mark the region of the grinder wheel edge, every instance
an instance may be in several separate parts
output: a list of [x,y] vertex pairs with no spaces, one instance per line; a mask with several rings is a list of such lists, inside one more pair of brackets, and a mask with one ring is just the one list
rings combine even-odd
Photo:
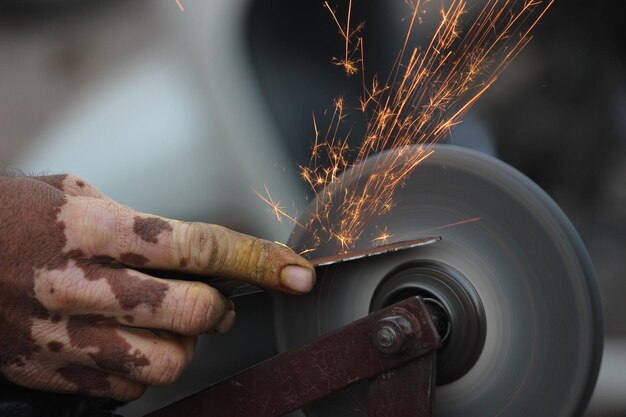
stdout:
[[[394,207],[374,224],[368,225],[355,249],[370,248],[372,239],[384,226],[394,242],[419,238],[436,230],[443,240],[432,245],[318,269],[318,284],[310,295],[295,298],[279,295],[274,296],[277,343],[281,351],[287,350],[368,314],[380,292],[390,290],[389,276],[402,271],[405,265],[428,262],[458,271],[451,279],[466,280],[462,285],[471,287],[469,298],[477,297],[478,332],[485,335],[470,340],[478,351],[466,356],[474,361],[437,388],[435,415],[450,417],[576,416],[583,413],[595,385],[602,352],[603,329],[599,293],[591,261],[581,240],[571,223],[552,199],[527,177],[497,159],[459,147],[438,144],[433,155],[424,161],[394,194]],[[356,386],[305,408],[307,417],[337,417],[366,415],[366,386]],[[288,243],[294,249],[311,247],[310,234],[296,227]],[[381,154],[372,157],[359,168],[366,174],[374,170]],[[332,255],[337,249],[329,244],[319,246],[313,257]],[[463,332],[451,328],[451,338]],[[416,278],[417,287],[428,286]],[[451,300],[435,300],[444,304]]]

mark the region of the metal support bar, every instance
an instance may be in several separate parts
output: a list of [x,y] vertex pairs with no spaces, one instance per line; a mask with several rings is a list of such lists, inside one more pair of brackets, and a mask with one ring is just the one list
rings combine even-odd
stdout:
[[434,415],[433,405],[434,399],[436,353],[434,352],[420,357],[405,365],[380,375],[370,381],[369,390],[368,417],[430,417]]
[[[383,374],[435,351],[440,345],[440,339],[428,311],[421,298],[415,297],[373,313],[311,342],[261,363],[235,376],[152,413],[147,417],[199,416],[216,417],[272,417],[281,416],[355,383],[378,376],[375,391],[374,409],[380,410],[376,417],[403,417],[409,414],[383,413],[382,403],[393,398],[394,385],[379,382]],[[402,381],[406,389],[402,399],[408,398],[418,375],[424,371],[430,371],[429,378],[434,378],[433,363],[429,369],[425,362],[418,361],[398,371]],[[432,383],[424,394],[431,396]],[[410,414],[413,417],[420,417],[426,414]]]

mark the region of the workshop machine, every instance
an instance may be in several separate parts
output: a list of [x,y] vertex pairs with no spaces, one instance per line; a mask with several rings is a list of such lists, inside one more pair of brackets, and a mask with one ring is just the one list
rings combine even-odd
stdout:
[[[337,254],[335,245],[320,246],[313,254],[319,278],[313,293],[303,297],[274,295],[276,336],[281,354],[158,411],[150,416],[201,415],[216,417],[247,416],[262,417],[282,415],[300,408],[307,417],[426,417],[541,417],[578,416],[583,413],[595,385],[601,357],[603,334],[600,300],[593,267],[583,244],[571,223],[550,197],[525,176],[499,160],[464,148],[439,145],[394,194],[394,208],[366,226],[362,236],[371,236],[383,224],[390,235],[389,243],[375,248],[369,238],[358,241],[348,254]],[[314,245],[308,232],[296,226],[288,244],[297,251]],[[370,158],[360,167],[362,178],[375,170],[381,154]],[[255,291],[246,285],[237,287],[234,295]],[[358,178],[343,186],[360,187]],[[303,224],[312,212],[302,215]],[[215,286],[229,287],[218,280]]]

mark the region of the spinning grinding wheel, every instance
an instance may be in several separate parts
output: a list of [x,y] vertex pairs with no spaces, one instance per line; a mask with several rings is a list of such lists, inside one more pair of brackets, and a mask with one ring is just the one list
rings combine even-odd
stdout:
[[[317,286],[313,293],[304,297],[275,296],[275,311],[278,345],[285,351],[365,316],[370,312],[412,295],[421,295],[430,306],[432,314],[446,315],[449,326],[438,330],[445,343],[438,353],[435,416],[442,417],[576,416],[583,412],[595,384],[602,351],[602,327],[600,303],[592,264],[580,239],[565,215],[543,191],[522,174],[496,159],[457,147],[437,146],[435,153],[421,164],[394,194],[394,208],[366,228],[354,250],[372,248],[371,240],[384,225],[391,236],[390,241],[404,241],[435,234],[442,237],[441,241],[425,246],[329,266],[319,270]],[[307,417],[341,417],[366,415],[365,386],[357,385],[319,401],[304,409]],[[296,228],[288,244],[297,250],[313,246],[309,233]],[[313,255],[319,257],[335,255],[337,248],[323,245]],[[363,173],[374,172],[378,155],[365,162]]]
[[[438,146],[436,153],[425,161],[395,193],[393,208],[366,228],[348,254],[337,255],[337,249],[329,244],[314,251],[319,280],[313,293],[303,297],[275,296],[276,336],[283,353],[151,414],[150,417],[170,417],[184,415],[210,415],[218,417],[277,417],[302,407],[307,417],[371,416],[376,417],[454,417],[575,416],[583,413],[597,378],[602,346],[602,325],[598,292],[590,260],[572,225],[551,199],[523,175],[496,159],[455,147]],[[379,154],[358,167],[360,178],[353,181],[347,172],[340,185],[356,191],[388,154]],[[223,279],[214,279],[209,283],[227,294],[242,296],[260,289]],[[289,243],[297,250],[313,247],[311,233],[296,228]],[[371,241],[383,226],[394,241],[374,249]],[[313,213],[306,212],[300,222],[305,225]],[[442,238],[432,238],[433,231]]]

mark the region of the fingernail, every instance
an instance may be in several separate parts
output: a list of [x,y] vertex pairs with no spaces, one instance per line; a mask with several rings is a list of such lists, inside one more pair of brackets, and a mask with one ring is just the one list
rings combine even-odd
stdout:
[[218,325],[216,329],[218,333],[224,333],[231,329],[233,326],[235,322],[236,316],[236,314],[234,310],[229,310],[224,316],[222,320]]
[[298,266],[285,266],[281,272],[281,281],[284,286],[293,291],[303,293],[309,292],[313,288],[314,282],[313,272],[309,269]]

